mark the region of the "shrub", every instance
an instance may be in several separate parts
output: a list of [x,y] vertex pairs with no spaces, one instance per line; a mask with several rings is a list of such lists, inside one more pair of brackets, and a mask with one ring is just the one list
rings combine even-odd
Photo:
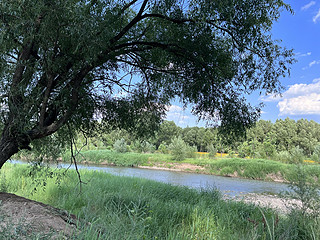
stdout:
[[291,156],[289,152],[287,151],[281,151],[275,155],[275,160],[280,161],[286,163],[290,162]]
[[207,151],[209,152],[209,157],[213,157],[211,158],[215,157],[216,153],[217,153],[217,149],[213,144],[209,144],[207,147]]
[[253,155],[252,146],[250,145],[246,142],[244,142],[239,148],[238,155],[239,153],[239,157],[245,158],[243,157],[249,157]]
[[181,137],[179,136],[178,138],[176,137],[172,139],[172,143],[169,146],[169,148],[173,157],[173,159],[177,161],[181,161],[185,159],[187,155],[187,144],[183,141]]
[[270,159],[271,158],[275,155],[276,150],[274,145],[270,142],[269,141],[265,141],[260,147],[260,152],[261,156],[266,157]]
[[303,163],[304,158],[304,154],[302,149],[297,146],[297,147],[294,148],[290,150],[290,155],[291,155],[289,163],[297,164],[302,163]]
[[155,146],[148,142],[148,141],[144,141],[140,143],[142,152],[147,153],[153,153],[155,150]]
[[132,150],[136,152],[143,153],[153,153],[155,150],[155,146],[150,143],[149,142],[144,140],[144,141],[141,142],[141,141],[136,140],[136,142],[135,140],[131,146]]
[[168,152],[168,147],[165,143],[161,143],[158,148],[158,151],[164,154],[167,154]]
[[295,166],[295,173],[291,177],[289,186],[292,191],[287,193],[286,197],[290,199],[294,198],[298,200],[298,201],[288,205],[289,214],[287,215],[287,219],[283,223],[282,229],[286,230],[282,233],[283,239],[320,239],[320,232],[319,228],[320,220],[319,213],[320,215],[320,194],[319,196],[320,187],[318,183],[311,179],[307,170],[303,165],[299,164],[300,165]]
[[128,151],[128,147],[125,140],[122,138],[123,139],[116,140],[113,146],[113,147],[115,151],[120,153],[124,153]]
[[320,145],[316,145],[314,149],[314,151],[311,157],[312,160],[316,162],[320,162]]
[[189,158],[195,158],[196,156],[197,148],[196,146],[192,146],[186,145],[186,157]]

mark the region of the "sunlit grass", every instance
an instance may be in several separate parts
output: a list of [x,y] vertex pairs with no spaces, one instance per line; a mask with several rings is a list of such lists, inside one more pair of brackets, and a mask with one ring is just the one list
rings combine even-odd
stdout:
[[[200,166],[204,168],[195,170],[198,172],[223,176],[234,176],[244,178],[264,180],[274,180],[275,175],[277,180],[278,181],[288,181],[291,177],[295,164],[291,164],[283,162],[266,159],[240,158],[235,155],[231,157],[226,154],[221,155],[219,152],[214,157],[210,157],[210,154],[205,152],[197,152],[195,158],[187,158],[181,161],[174,161],[170,154],[152,153],[133,153],[135,152],[120,153],[109,150],[90,150],[84,151],[77,155],[77,163],[91,163],[111,165],[131,167],[146,166],[148,167],[159,166],[171,169],[172,168],[179,168],[179,164],[187,163]],[[313,177],[319,179],[320,173],[320,165],[311,160],[304,160],[304,164]],[[70,162],[70,153],[63,154],[63,161]]]
[[[319,219],[311,219],[295,212],[287,216],[280,215],[270,209],[259,209],[253,205],[223,200],[221,194],[213,188],[199,191],[183,187],[175,186],[137,178],[115,176],[101,172],[84,170],[80,172],[84,183],[80,194],[78,176],[74,170],[69,170],[62,179],[57,178],[63,170],[52,170],[54,175],[48,174],[49,178],[42,178],[46,172],[37,172],[33,180],[30,176],[30,168],[25,165],[6,164],[1,171],[0,186],[7,191],[69,211],[77,215],[81,220],[80,224],[81,234],[74,236],[74,239],[185,239],[282,239],[311,239],[314,235],[318,240],[320,236]],[[35,185],[35,180],[43,184]],[[56,184],[58,180],[61,180],[60,185]],[[37,191],[33,190],[37,186]]]
[[[99,239],[221,239],[225,236],[229,239],[250,238],[255,230],[254,226],[247,220],[248,216],[253,219],[259,219],[261,215],[258,209],[251,205],[223,201],[219,192],[214,189],[208,189],[201,191],[156,182],[143,179],[127,177],[119,177],[104,173],[85,170],[81,171],[82,180],[88,184],[82,185],[82,190],[80,194],[77,175],[74,171],[68,171],[60,185],[56,185],[57,177],[45,179],[44,184],[34,189],[35,185],[29,174],[30,169],[26,166],[6,164],[0,174],[5,176],[3,183],[6,187],[7,191],[72,212],[85,222],[90,222],[92,226],[83,225],[82,238],[75,239],[93,239],[99,235]],[[267,217],[271,218],[274,213],[270,210],[264,210]],[[36,178],[40,181],[41,172]]]

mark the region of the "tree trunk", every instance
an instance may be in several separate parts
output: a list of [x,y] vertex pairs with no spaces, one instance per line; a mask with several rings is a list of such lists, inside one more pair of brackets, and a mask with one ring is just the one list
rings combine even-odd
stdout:
[[0,142],[0,169],[1,169],[3,165],[6,161],[10,159],[10,157],[19,151],[19,149],[17,141],[14,139],[10,139],[2,137],[1,141]]

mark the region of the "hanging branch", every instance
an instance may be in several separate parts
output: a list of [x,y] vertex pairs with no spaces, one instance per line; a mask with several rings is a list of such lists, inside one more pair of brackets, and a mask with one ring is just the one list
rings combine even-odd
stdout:
[[[87,184],[86,182],[82,181],[80,172],[79,171],[76,159],[76,157],[80,152],[83,147],[87,144],[87,138],[85,144],[78,152],[74,138],[72,134],[71,129],[69,125],[67,125],[69,131],[70,139],[70,144],[71,160],[71,164],[74,163],[76,172],[78,177],[80,189],[80,194],[82,191],[82,184]],[[73,148],[75,148],[75,151],[74,150]],[[74,152],[76,153],[75,155]]]

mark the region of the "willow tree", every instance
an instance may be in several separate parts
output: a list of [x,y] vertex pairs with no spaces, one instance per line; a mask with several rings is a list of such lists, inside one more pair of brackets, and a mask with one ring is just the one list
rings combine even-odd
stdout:
[[34,142],[67,129],[89,128],[91,120],[97,116],[109,125],[141,130],[145,126],[156,126],[165,115],[165,108],[172,98],[179,97],[184,104],[191,104],[194,113],[201,118],[217,121],[223,126],[230,126],[238,130],[249,125],[256,120],[259,114],[259,106],[252,106],[246,102],[245,95],[258,90],[263,94],[278,93],[281,89],[280,78],[288,74],[288,67],[293,60],[291,51],[279,46],[279,42],[272,39],[270,32],[273,22],[277,20],[281,11],[291,9],[280,0],[142,0],[55,0],[1,0],[0,5],[0,78],[1,113],[0,167],[14,154],[23,149],[29,149]]

